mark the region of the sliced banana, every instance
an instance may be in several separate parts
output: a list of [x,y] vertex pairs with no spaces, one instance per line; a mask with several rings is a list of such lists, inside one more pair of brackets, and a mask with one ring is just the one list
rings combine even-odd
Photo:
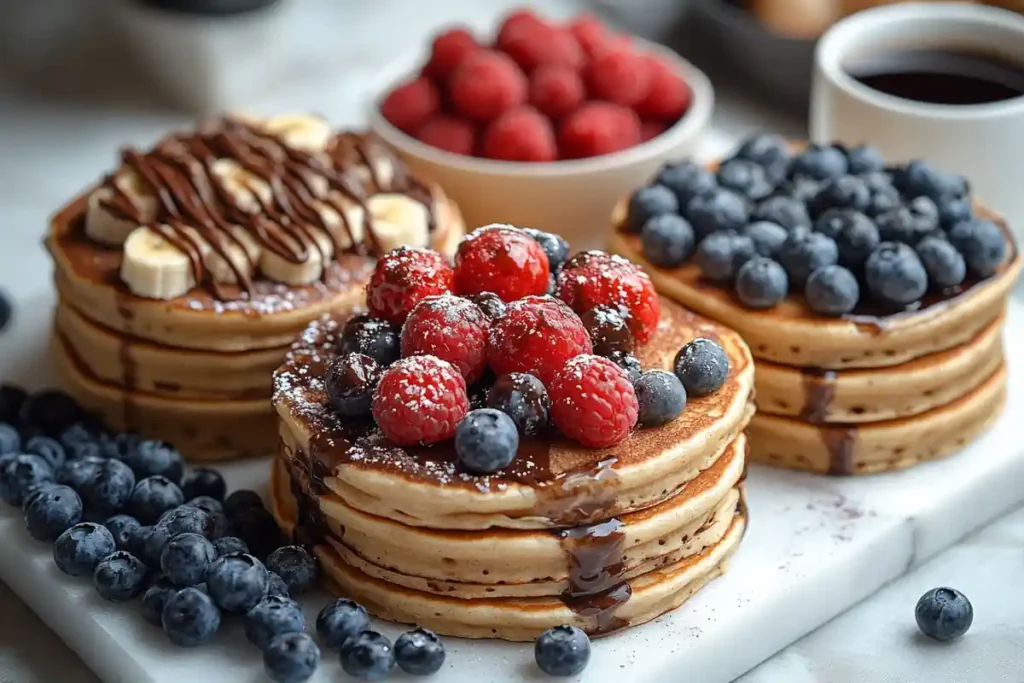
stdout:
[[320,201],[314,205],[336,243],[343,249],[350,249],[355,244],[362,243],[364,238],[364,211],[362,207],[341,193],[334,191],[327,196],[326,201]]
[[262,125],[265,130],[277,136],[286,144],[296,149],[309,153],[314,154],[324,151],[332,134],[332,130],[327,122],[320,117],[304,114],[287,114],[272,117],[264,121]]
[[211,175],[222,184],[223,188],[231,195],[240,209],[246,213],[255,214],[263,212],[263,206],[270,204],[273,200],[273,194],[269,184],[259,177],[244,168],[234,160],[228,159],[219,159],[209,166]]
[[429,246],[429,214],[427,209],[422,203],[402,194],[385,193],[372,196],[366,204],[371,216],[371,224],[381,253],[385,253],[400,246],[425,247]]
[[216,282],[238,284],[236,271],[251,276],[254,270],[254,264],[259,263],[262,251],[259,241],[241,226],[234,225],[230,227],[230,234],[221,234],[220,239],[223,245],[223,250],[228,255],[227,259],[211,246],[204,241],[203,254],[204,266]]
[[117,187],[129,200],[139,213],[140,221],[126,220],[113,213],[103,205],[115,197],[115,190],[108,186],[100,186],[88,196],[85,226],[85,232],[91,239],[109,246],[119,246],[123,244],[130,233],[141,224],[148,224],[155,220],[157,211],[157,198],[153,196],[139,176],[130,170],[124,169],[115,174],[113,181]]
[[378,191],[382,191],[391,188],[395,175],[395,168],[394,163],[390,158],[383,157],[377,159],[373,169],[364,164],[360,164],[354,167],[354,172],[364,187],[373,188]]
[[120,275],[122,280],[135,295],[151,299],[170,300],[186,294],[196,285],[190,257],[164,238],[159,232],[147,227],[138,227],[129,233],[124,243],[123,257]]
[[321,278],[325,266],[334,256],[332,238],[323,230],[311,229],[307,232],[312,233],[312,241],[305,230],[301,232],[283,232],[281,238],[298,251],[303,244],[306,249],[307,257],[302,263],[295,263],[282,257],[270,249],[263,250],[260,261],[260,268],[265,276],[275,281],[292,285],[301,285],[313,282]]

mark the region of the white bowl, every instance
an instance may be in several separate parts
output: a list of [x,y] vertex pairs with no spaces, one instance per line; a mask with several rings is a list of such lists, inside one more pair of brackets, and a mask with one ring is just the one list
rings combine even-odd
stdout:
[[634,38],[635,45],[674,65],[693,90],[691,107],[679,121],[656,138],[624,151],[586,159],[534,163],[490,160],[451,153],[422,143],[391,125],[380,113],[380,100],[394,87],[409,78],[422,60],[422,52],[392,65],[378,81],[383,87],[370,104],[368,116],[371,128],[403,157],[411,169],[438,182],[460,207],[468,229],[495,222],[547,230],[563,235],[577,248],[596,248],[605,246],[613,207],[618,199],[648,182],[663,163],[691,155],[711,116],[714,105],[714,92],[710,81],[701,71],[674,52],[664,47]]

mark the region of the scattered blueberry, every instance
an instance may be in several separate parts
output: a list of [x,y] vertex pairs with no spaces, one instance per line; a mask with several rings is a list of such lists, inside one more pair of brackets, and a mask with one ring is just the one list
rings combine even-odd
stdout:
[[184,461],[179,451],[169,444],[161,441],[153,440],[142,440],[134,448],[124,455],[122,459],[132,470],[139,480],[153,476],[164,476],[177,486],[181,483],[184,472]]
[[53,552],[54,561],[58,569],[64,573],[73,576],[91,576],[99,562],[116,550],[115,539],[105,527],[95,523],[86,522],[77,524],[63,532],[54,543]]
[[275,519],[272,514],[263,508],[250,508],[240,511],[233,520],[236,535],[247,543],[252,555],[258,558],[264,558],[276,549],[281,546],[284,540]]
[[885,164],[884,160],[880,152],[875,148],[869,145],[862,144],[848,150],[847,154],[848,166],[848,172],[852,174],[862,174],[876,171],[880,171],[884,168]]
[[304,633],[290,633],[274,638],[264,651],[264,666],[267,676],[277,683],[301,683],[311,678],[318,668],[321,656],[319,648],[310,636]]
[[20,387],[9,383],[0,384],[0,422],[15,425],[19,424],[21,409],[28,396],[27,392]]
[[958,223],[948,233],[950,242],[963,254],[968,270],[975,275],[983,278],[993,275],[1006,258],[1007,246],[1007,239],[1000,227],[992,221],[978,219]]
[[381,367],[369,356],[358,353],[350,353],[337,356],[330,361],[324,379],[327,395],[331,405],[338,414],[344,417],[360,417],[369,415],[373,393],[382,373]]
[[76,492],[68,486],[53,485],[35,495],[25,511],[25,524],[30,535],[37,540],[53,542],[64,532],[81,521],[83,510],[82,501]]
[[207,496],[198,496],[187,501],[184,505],[197,508],[204,511],[209,515],[213,516],[224,513],[223,504],[220,500]]
[[256,605],[266,595],[269,578],[265,566],[253,556],[246,554],[237,554],[219,558],[211,565],[207,574],[207,583],[210,595],[219,607],[231,613],[244,613]]
[[34,490],[42,485],[53,483],[54,479],[54,473],[47,461],[37,455],[27,454],[21,454],[11,459],[5,457],[5,464],[0,473],[0,499],[11,505],[21,506],[24,498]]
[[821,181],[826,181],[848,174],[848,159],[842,150],[832,145],[822,145],[812,144],[793,158],[789,168],[789,177],[797,177],[802,176]]
[[77,445],[88,443],[95,443],[95,436],[85,424],[80,422],[72,425],[63,431],[59,436],[59,441],[67,453],[68,457],[82,457],[72,453]]
[[280,575],[272,571],[268,571],[268,581],[267,594],[268,596],[273,595],[284,597],[290,597],[290,591],[288,586]]
[[948,230],[962,222],[971,220],[974,216],[973,204],[971,198],[966,195],[961,196],[953,196],[940,198],[937,203],[941,228]]
[[718,283],[731,283],[741,266],[756,255],[754,243],[749,236],[727,231],[722,231],[707,236],[698,246],[695,257],[695,261],[701,271],[701,275],[708,280]]
[[126,514],[120,514],[112,517],[106,520],[103,525],[112,535],[118,550],[134,551],[133,541],[136,535],[143,526],[136,518]]
[[810,227],[811,219],[804,202],[796,198],[785,195],[773,195],[758,203],[751,215],[751,221],[763,221],[776,224],[787,230],[791,230],[797,227]]
[[394,647],[396,661],[399,668],[411,675],[425,676],[433,674],[440,670],[445,660],[446,653],[441,639],[432,631],[422,628],[418,628],[401,635],[396,641]]
[[821,315],[830,316],[838,316],[851,312],[856,306],[859,300],[860,292],[859,285],[856,277],[850,270],[838,265],[830,265],[815,270],[807,281],[804,292],[808,305],[812,311]]
[[221,620],[220,612],[207,594],[195,587],[188,587],[166,597],[161,619],[163,629],[172,643],[182,647],[195,647],[206,643],[213,639],[219,628]]
[[319,566],[316,561],[304,547],[293,545],[279,547],[267,557],[266,566],[269,572],[276,573],[287,585],[289,594],[296,596],[306,593],[315,588],[319,575]]
[[184,498],[182,491],[178,486],[165,477],[158,475],[154,475],[141,480],[135,485],[128,504],[128,509],[131,514],[144,524],[153,524],[166,512],[183,504]]
[[662,214],[651,218],[643,225],[641,233],[642,250],[645,258],[653,264],[665,268],[677,267],[686,261],[692,254],[695,242],[694,230],[688,221],[678,214]]
[[537,435],[547,426],[549,420],[550,400],[543,383],[535,376],[524,373],[512,373],[499,377],[488,391],[486,397],[486,406],[503,412],[511,418],[519,433],[525,435]]
[[642,367],[638,358],[633,354],[620,351],[613,351],[606,357],[624,370],[632,383],[635,383],[640,377],[642,373]]
[[399,330],[386,321],[375,319],[365,314],[353,317],[346,322],[343,328],[339,353],[360,353],[371,357],[382,367],[388,366],[398,359],[400,352]]
[[752,240],[756,253],[765,257],[774,257],[788,236],[787,230],[778,224],[765,221],[759,221],[750,224],[745,227],[742,233]]
[[837,231],[834,237],[838,251],[838,259],[840,264],[850,269],[859,270],[868,257],[877,247],[881,240],[878,229],[872,220],[859,212],[848,210],[839,210],[836,222]]
[[678,201],[678,210],[684,208],[693,197],[711,192],[718,187],[715,175],[704,167],[692,161],[685,161],[674,164],[666,164],[659,171],[655,177],[654,182],[671,190],[675,195]]
[[351,676],[365,680],[382,680],[387,677],[396,664],[396,657],[391,642],[386,636],[371,630],[364,630],[343,643],[341,650],[341,661],[343,670]]
[[40,456],[45,460],[55,472],[63,465],[67,458],[64,447],[56,439],[42,435],[36,435],[28,439],[22,448],[23,452]]
[[567,260],[569,252],[569,245],[565,239],[559,235],[531,228],[524,228],[524,231],[531,237],[540,244],[548,259],[549,266],[549,270],[553,273]]
[[101,437],[100,442],[104,457],[122,459],[130,456],[134,451],[137,446],[142,440],[138,435],[130,433],[119,433],[111,437]]
[[105,461],[102,457],[95,456],[86,456],[86,457],[66,461],[56,472],[56,483],[67,485],[81,492],[98,476],[101,466]]
[[924,635],[939,641],[949,641],[963,636],[969,629],[973,622],[973,608],[969,600],[960,592],[951,588],[942,587],[929,590],[919,600],[915,609],[915,616],[918,627]]
[[773,185],[768,179],[765,169],[755,162],[739,158],[734,158],[725,161],[720,165],[717,174],[718,183],[721,187],[731,190],[755,203],[769,196],[774,189]]
[[825,183],[810,202],[811,210],[815,216],[819,216],[827,210],[835,208],[848,208],[863,212],[868,208],[871,198],[871,194],[865,182],[857,176],[845,175],[831,180]]
[[159,525],[144,526],[134,533],[129,544],[131,552],[141,559],[148,566],[159,567],[162,552],[172,537],[176,535],[163,526]]
[[272,640],[278,636],[290,633],[302,632],[305,628],[305,621],[302,609],[297,603],[289,598],[280,596],[266,596],[254,607],[245,614],[245,632],[248,640],[262,650],[266,649]]
[[97,565],[93,574],[93,580],[94,586],[101,597],[107,601],[120,602],[129,600],[144,592],[147,569],[141,560],[130,553],[125,551],[115,551],[102,559]]
[[715,341],[705,338],[697,338],[685,344],[675,356],[673,368],[689,397],[703,397],[716,391],[725,383],[730,371],[730,361],[723,348]]
[[839,249],[833,239],[819,232],[798,228],[791,232],[779,249],[778,260],[786,270],[791,288],[802,288],[814,271],[825,266],[830,266],[839,260]]
[[626,226],[629,232],[639,233],[647,222],[653,217],[664,214],[678,214],[680,209],[677,197],[669,188],[657,184],[639,188],[630,196],[627,209]]
[[737,297],[743,305],[749,308],[759,310],[771,308],[781,302],[788,295],[788,277],[785,270],[778,262],[766,257],[757,257],[745,263],[738,273],[735,283],[735,290]]
[[924,160],[913,160],[894,174],[894,183],[903,194],[911,198],[925,196],[937,201],[944,197],[951,196],[962,196],[968,194],[969,188],[965,179],[961,176],[940,171]]
[[369,624],[369,615],[362,606],[349,599],[337,599],[323,607],[316,618],[316,630],[319,637],[326,647],[330,649],[338,648],[347,640],[368,628]]
[[607,305],[598,305],[582,314],[581,319],[591,339],[595,354],[605,356],[614,351],[632,352],[635,347],[635,340],[629,327],[627,316],[618,307]]
[[167,600],[181,589],[170,582],[166,577],[160,576],[148,587],[144,593],[141,601],[142,615],[145,621],[155,626],[162,627],[162,616]]
[[253,490],[245,489],[238,489],[227,496],[224,502],[224,512],[232,519],[240,510],[253,508],[264,509],[265,505],[261,496]]
[[941,289],[960,285],[966,277],[967,268],[963,255],[947,240],[937,236],[927,236],[916,245],[915,249],[927,273],[930,284],[936,289]]
[[504,316],[506,311],[506,306],[504,301],[497,295],[492,292],[484,292],[473,295],[467,296],[469,300],[476,304],[488,319],[495,320]]
[[182,505],[165,512],[158,520],[155,526],[165,529],[171,537],[181,534],[190,533],[202,535],[208,538],[212,535],[214,523],[211,517],[206,511],[199,508],[186,505]]
[[905,244],[893,242],[883,242],[869,257],[865,264],[865,282],[870,293],[881,302],[895,307],[905,306],[920,299],[926,291],[928,286],[927,274],[921,261],[912,248]]
[[217,554],[212,544],[205,537],[198,534],[188,533],[175,536],[169,541],[162,551],[160,561],[160,567],[167,579],[176,585],[184,587],[196,585],[204,581],[210,566],[217,558]]
[[836,239],[842,228],[852,220],[851,216],[864,215],[854,209],[844,208],[830,208],[820,214],[816,219],[813,226],[813,230],[823,234],[832,239]]
[[85,483],[80,491],[87,510],[102,517],[110,516],[119,512],[126,507],[130,500],[136,483],[133,471],[125,463],[115,459],[109,459],[97,465],[95,476],[89,481]]
[[567,677],[578,675],[585,669],[589,661],[591,648],[589,637],[580,629],[574,626],[563,625],[551,628],[540,635],[535,644],[534,654],[537,665],[545,673],[552,676]]
[[0,456],[12,454],[16,454],[20,451],[21,441],[18,430],[12,425],[5,423],[0,423]]
[[789,179],[780,185],[777,189],[776,196],[787,196],[805,204],[810,201],[816,196],[824,182],[816,179],[805,176],[797,176]]
[[206,496],[223,502],[226,492],[226,485],[222,476],[217,470],[201,467],[190,470],[184,475],[181,486],[182,491],[186,501],[202,496]]
[[684,214],[689,221],[699,241],[716,232],[723,230],[739,231],[748,223],[749,217],[746,201],[739,195],[723,188],[719,188],[708,193],[696,196],[687,204]]
[[222,556],[239,553],[244,554],[249,554],[249,549],[246,543],[240,538],[229,536],[213,539],[212,543],[219,556]]
[[20,419],[23,427],[37,430],[43,434],[57,436],[70,426],[81,419],[81,410],[73,398],[63,391],[57,390],[44,390],[29,395],[22,405],[20,412]]
[[493,473],[509,465],[515,457],[519,443],[519,436],[516,424],[510,417],[500,410],[485,408],[469,412],[457,426],[454,443],[457,456],[462,465],[469,471],[481,473]]
[[785,178],[790,159],[789,149],[786,141],[776,134],[760,133],[749,137],[742,142],[736,153],[735,158],[750,160],[761,166],[765,171],[769,180],[774,183],[778,183]]
[[666,424],[677,418],[686,406],[686,393],[680,380],[672,373],[664,370],[654,369],[643,373],[634,385],[639,406],[639,423],[644,426],[654,426]]

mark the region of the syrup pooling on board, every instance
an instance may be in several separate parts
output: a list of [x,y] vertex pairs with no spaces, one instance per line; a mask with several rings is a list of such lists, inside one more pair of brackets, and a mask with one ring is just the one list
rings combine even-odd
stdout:
[[[252,277],[230,257],[230,248],[241,249],[256,267],[235,230],[240,227],[267,249],[291,263],[306,263],[319,248],[314,235],[324,231],[332,241],[336,259],[345,251],[380,251],[367,201],[370,195],[356,171],[361,163],[367,167],[376,192],[399,192],[426,205],[430,230],[436,225],[429,190],[405,173],[401,163],[373,137],[345,134],[334,137],[323,155],[313,155],[288,146],[273,134],[235,119],[223,119],[191,133],[174,134],[161,141],[147,154],[128,147],[121,154],[124,166],[134,172],[153,193],[157,201],[156,220],[144,225],[157,232],[167,241],[189,257],[196,283],[209,284],[219,299],[231,298],[226,289],[208,276],[203,264],[203,243],[228,264],[242,292],[252,294]],[[270,189],[266,193],[243,181],[244,189],[259,206],[245,206],[227,187],[224,179],[213,170],[216,161],[231,160]],[[143,225],[143,214],[111,176],[103,183],[113,194],[101,204],[119,218]],[[333,191],[362,210],[362,227],[368,243],[361,243],[344,204],[330,195]],[[344,235],[337,235],[317,205],[324,205],[337,213]],[[383,167],[389,167],[391,178],[383,178]]]

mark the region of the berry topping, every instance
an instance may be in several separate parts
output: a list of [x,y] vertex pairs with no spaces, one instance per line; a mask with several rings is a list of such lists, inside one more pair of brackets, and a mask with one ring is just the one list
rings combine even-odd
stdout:
[[472,155],[476,147],[476,128],[472,123],[446,115],[438,115],[428,120],[416,130],[415,136],[418,140],[426,144],[455,154]]
[[759,133],[748,138],[742,143],[734,157],[755,162],[765,169],[768,178],[773,182],[778,182],[785,178],[790,158],[788,144],[779,135],[764,133]]
[[711,234],[723,230],[740,231],[748,222],[749,216],[746,202],[743,197],[727,189],[719,188],[708,193],[696,196],[687,204],[684,214],[690,222],[699,241]]
[[679,73],[670,65],[656,58],[644,57],[650,82],[647,94],[635,105],[638,113],[643,117],[672,121],[678,120],[688,110],[693,98],[692,89]]
[[468,386],[474,384],[483,374],[487,366],[486,346],[490,321],[476,305],[467,299],[447,294],[436,297],[429,297],[421,301],[412,311],[403,327],[401,344],[403,356],[431,355],[453,364],[463,375]]
[[226,536],[212,541],[213,546],[217,552],[218,556],[223,556],[235,554],[249,554],[250,550],[245,542],[239,538],[231,536]]
[[305,628],[305,621],[302,609],[296,602],[286,597],[276,596],[268,596],[245,614],[245,632],[247,640],[262,650],[266,650],[273,639],[286,634],[303,632]]
[[702,166],[692,161],[685,161],[675,164],[664,164],[653,179],[653,184],[665,186],[675,194],[680,208],[686,207],[690,200],[696,196],[706,194],[717,188],[717,180],[715,175]]
[[676,194],[666,186],[655,184],[650,186],[639,188],[630,196],[627,209],[626,224],[627,229],[633,233],[639,233],[647,222],[655,216],[677,214],[680,208]]
[[599,305],[582,314],[581,319],[592,341],[593,350],[596,355],[606,356],[615,351],[621,351],[627,353],[634,351],[635,342],[627,322],[626,318],[618,308],[607,305]]
[[756,257],[747,261],[738,271],[735,283],[735,291],[738,299],[747,307],[753,309],[768,309],[780,303],[788,293],[788,277],[785,270],[778,262],[766,257]]
[[857,176],[846,175],[829,180],[822,186],[810,202],[810,209],[815,216],[819,216],[830,209],[848,208],[863,212],[868,208],[871,200],[871,193],[863,180]]
[[624,371],[631,382],[634,383],[639,379],[643,371],[640,361],[634,354],[621,351],[613,351],[606,357]]
[[284,582],[290,595],[298,596],[307,593],[315,588],[319,575],[319,566],[316,561],[307,550],[299,546],[289,545],[277,549],[267,557],[266,564],[268,571],[277,574]]
[[41,541],[53,542],[67,530],[81,521],[83,510],[82,501],[76,492],[69,487],[60,485],[48,485],[29,494],[25,506],[24,519],[27,530],[32,537]]
[[167,597],[163,609],[161,619],[164,631],[172,643],[181,647],[196,647],[212,640],[218,631],[222,616],[210,596],[194,586],[181,590]]
[[868,290],[876,299],[885,304],[896,307],[903,307],[916,301],[923,296],[928,286],[927,273],[921,261],[913,249],[905,244],[892,242],[883,242],[867,259],[865,265],[865,280]]
[[788,236],[788,232],[785,228],[776,223],[762,220],[748,224],[743,230],[742,234],[748,237],[752,240],[755,252],[764,257],[775,257]]
[[860,289],[856,276],[846,268],[838,265],[830,265],[817,269],[812,273],[805,286],[805,295],[809,308],[816,313],[827,316],[838,316],[851,312],[859,301]]
[[848,161],[842,150],[835,146],[811,144],[802,152],[793,158],[789,170],[790,177],[804,176],[811,179],[822,181],[830,180],[845,175],[848,171]]
[[937,201],[945,197],[966,195],[969,189],[966,179],[961,176],[944,172],[933,167],[930,162],[923,160],[913,160],[903,167],[897,170],[893,177],[894,184],[905,196],[913,198],[925,196]]
[[772,185],[767,179],[765,169],[754,162],[736,158],[723,162],[718,170],[717,176],[718,184],[722,187],[745,197],[753,202],[757,202],[768,197],[774,189]]
[[115,551],[105,557],[97,564],[93,574],[93,585],[102,599],[113,602],[122,602],[130,600],[141,594],[144,590],[147,571],[146,566],[136,557],[127,551]]
[[586,668],[590,658],[590,641],[585,632],[574,626],[564,625],[548,629],[538,638],[535,645],[535,660],[540,670],[551,676],[567,677],[576,676]]
[[553,119],[558,119],[579,107],[585,99],[586,93],[584,84],[578,72],[568,65],[551,64],[539,67],[530,76],[529,103],[544,115]]
[[641,240],[643,253],[646,259],[657,266],[668,268],[677,267],[689,259],[693,251],[696,238],[692,227],[686,219],[676,214],[662,214],[649,219],[644,225],[641,232]]
[[342,668],[349,676],[366,680],[382,680],[386,678],[394,667],[396,662],[396,657],[391,642],[386,636],[371,630],[364,630],[342,644],[341,650],[341,660]]
[[973,607],[968,599],[960,592],[951,588],[938,588],[927,591],[919,600],[915,609],[916,623],[923,634],[935,640],[944,641],[953,640],[962,636],[968,631],[973,622]]
[[523,231],[512,227],[495,225],[475,230],[460,245],[457,253],[454,282],[456,290],[462,295],[492,292],[508,302],[532,295],[538,295],[546,292],[550,273],[547,256],[539,243]]
[[338,350],[343,354],[354,353],[366,355],[382,366],[389,365],[400,356],[399,332],[394,326],[386,321],[365,314],[352,317],[344,325]]
[[492,292],[480,292],[482,293],[465,296],[465,298],[477,305],[481,312],[492,321],[503,316],[506,310],[505,302],[497,295]]
[[838,259],[838,248],[835,241],[824,234],[803,229],[794,229],[778,251],[778,259],[787,272],[791,286],[795,288],[802,288],[812,272],[819,268],[837,263]]
[[347,417],[357,417],[369,414],[373,393],[381,374],[381,367],[371,357],[358,353],[349,353],[332,359],[328,366],[324,380],[327,395],[332,407],[339,415]]
[[701,397],[714,393],[725,383],[730,371],[730,361],[723,348],[715,341],[705,338],[697,338],[684,345],[677,354],[673,363],[673,369],[685,389],[688,396]]
[[837,246],[839,257],[839,263],[847,268],[857,271],[862,267],[867,258],[877,247],[881,240],[878,229],[875,224],[866,216],[858,212],[850,210],[839,210],[833,227],[837,230],[834,238]]
[[990,220],[969,220],[956,225],[949,231],[949,240],[964,256],[968,270],[979,277],[988,277],[994,274],[1006,258],[1007,248],[1007,239],[1000,227]]
[[447,79],[467,57],[481,48],[473,36],[466,28],[453,28],[439,34],[432,41],[430,57],[428,62],[424,69],[424,73],[433,79],[440,80]]
[[493,473],[509,465],[514,458],[518,449],[519,437],[517,426],[509,416],[500,410],[484,408],[470,411],[459,424],[455,434],[455,450],[460,462],[468,471],[478,473]]
[[566,117],[561,124],[559,131],[559,139],[563,157],[568,159],[598,156],[624,150],[640,143],[640,120],[632,110],[610,102],[592,101],[585,104]]
[[549,384],[553,422],[566,436],[588,447],[597,448],[609,447],[623,441],[637,422],[639,408],[635,391],[630,380],[624,371],[610,360],[595,355],[584,355],[571,359]]
[[488,341],[488,356],[491,367],[498,374],[521,372],[533,374],[547,384],[569,359],[581,354],[589,354],[592,349],[591,340],[578,316],[567,306],[556,298],[531,296],[508,304],[505,315],[493,323]]
[[665,424],[677,418],[686,406],[686,392],[678,378],[672,373],[664,370],[656,369],[645,372],[634,384],[639,407],[639,424],[643,426],[656,426]]
[[320,664],[321,653],[313,638],[304,632],[282,634],[270,641],[263,654],[264,669],[268,677],[276,683],[302,683],[312,678]]
[[[434,251],[405,247],[400,247],[386,254],[378,261],[367,287],[367,305],[372,315],[397,325],[402,324],[412,309],[419,301],[428,296],[442,294],[451,290],[454,282],[454,273],[442,255]],[[380,363],[385,364],[373,353],[368,353],[366,349],[350,348],[344,351],[357,351],[373,357]]]
[[550,411],[550,399],[543,383],[534,375],[516,372],[499,376],[487,392],[485,401],[486,407],[498,410],[509,416],[520,434],[530,436],[540,434],[548,424]]
[[[875,217],[881,214],[891,211],[900,207],[902,200],[897,189],[886,181],[886,184],[872,188],[869,181],[870,200],[865,211],[869,216]],[[872,176],[865,176],[868,180],[880,174]]]
[[701,271],[702,277],[713,282],[725,284],[732,283],[741,266],[757,254],[752,239],[748,236],[729,231],[720,231],[707,236],[698,246],[694,259]]
[[652,84],[652,73],[649,62],[642,56],[626,49],[607,50],[594,57],[588,65],[585,73],[591,96],[597,99],[629,107],[639,104],[647,98]]
[[355,636],[366,629],[369,625],[369,616],[365,609],[350,599],[337,599],[323,607],[316,618],[316,631],[321,641],[328,648],[332,649],[340,647],[345,641]]
[[397,128],[408,133],[413,133],[423,124],[438,112],[440,105],[440,95],[437,89],[431,81],[425,78],[418,78],[397,87],[389,93],[381,103],[380,107],[381,113],[385,119]]
[[592,14],[581,14],[576,17],[568,24],[567,28],[577,41],[587,57],[592,57],[607,49],[611,35],[600,19]]
[[520,106],[503,112],[488,126],[483,139],[483,153],[487,158],[509,161],[538,162],[553,161],[558,153],[553,126],[550,121],[535,109],[529,106]]
[[435,443],[453,437],[458,423],[469,410],[465,379],[454,365],[432,356],[416,356],[399,360],[384,372],[373,397],[372,412],[377,424],[388,439],[397,445],[404,446]]
[[397,664],[403,671],[412,675],[421,676],[428,676],[439,671],[445,660],[445,652],[442,640],[433,632],[422,628],[418,628],[401,635],[395,642],[395,652]]
[[466,57],[453,73],[450,82],[450,95],[452,103],[458,113],[470,119],[485,122],[492,121],[504,112],[525,103],[528,89],[527,79],[515,62],[506,54],[489,50],[479,50]]
[[939,212],[940,224],[942,228],[948,230],[962,222],[971,220],[974,216],[973,206],[971,198],[966,196],[959,196],[945,197],[938,200],[937,205]]
[[524,228],[522,231],[538,242],[547,256],[550,272],[555,273],[557,269],[561,267],[568,257],[569,250],[569,246],[566,240],[559,235],[530,228]]
[[924,238],[916,245],[915,249],[928,275],[928,279],[934,289],[940,289],[958,286],[965,280],[967,268],[963,255],[947,240],[936,236],[929,236]]

